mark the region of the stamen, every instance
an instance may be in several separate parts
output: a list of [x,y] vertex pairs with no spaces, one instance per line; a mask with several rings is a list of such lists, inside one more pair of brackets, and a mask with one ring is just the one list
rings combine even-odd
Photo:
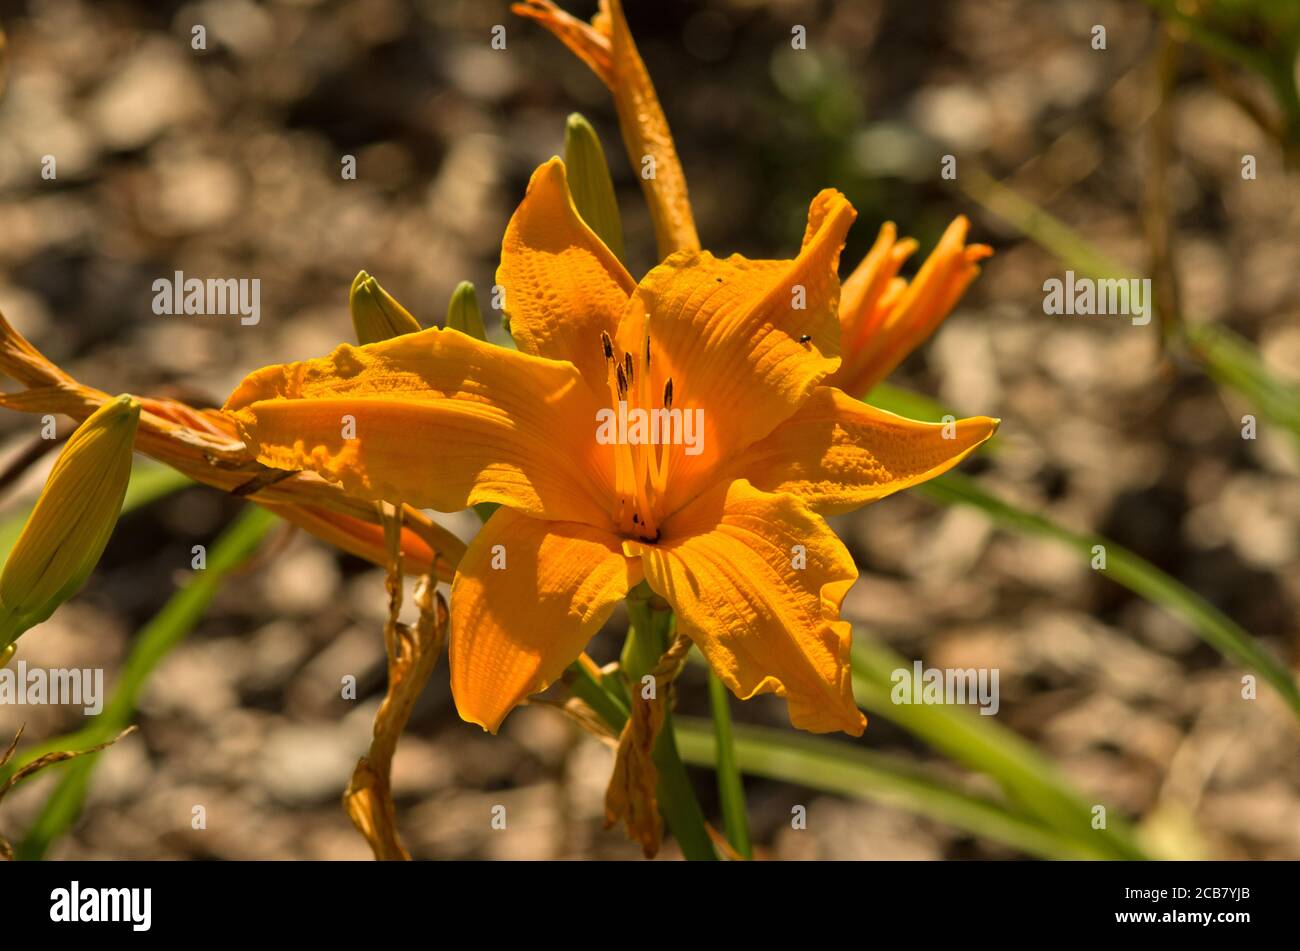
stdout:
[[[638,447],[636,454],[635,476],[640,498],[645,497],[646,521],[654,518],[650,512],[655,502],[653,495],[644,496],[648,473],[654,464],[655,445],[656,437],[653,431],[653,421],[651,418],[651,432],[647,434],[648,442]],[[636,406],[649,410],[649,376],[648,367],[643,369],[639,377],[633,377],[633,355],[629,352],[625,352],[625,364],[628,370],[629,379],[636,383]]]
[[[661,452],[650,473],[653,490],[657,496],[663,494],[666,488],[670,452],[672,447],[670,443],[665,443],[661,448]],[[663,403],[665,410],[671,410],[673,399],[673,382],[671,377],[666,380],[663,398]]]
[[[634,487],[630,484],[635,478],[635,468],[630,447],[617,439],[613,447],[615,492],[619,499],[619,521],[622,525],[626,512],[628,497],[633,494]],[[612,342],[607,333],[602,332],[601,337],[607,364],[607,384],[611,400],[611,408],[616,412],[626,396],[626,387],[621,379],[616,380],[614,371],[617,367],[618,375],[622,376],[622,368],[617,366],[613,356]]]
[[626,375],[621,365],[616,368],[616,376],[618,393],[620,400],[625,400],[628,392],[628,381]]
[[628,381],[631,383],[635,379],[634,375],[633,360],[630,352],[625,352],[624,361],[624,367]]

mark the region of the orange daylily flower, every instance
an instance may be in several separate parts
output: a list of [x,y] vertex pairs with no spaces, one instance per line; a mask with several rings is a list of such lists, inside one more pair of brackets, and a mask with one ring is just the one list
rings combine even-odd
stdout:
[[[506,231],[498,274],[518,351],[493,346],[451,329],[433,329],[362,347],[342,346],[321,359],[264,368],[245,379],[225,406],[248,446],[265,466],[314,471],[355,496],[447,511],[486,501],[501,504],[460,561],[452,589],[450,666],[453,693],[461,716],[494,732],[512,708],[559,677],[630,590],[643,580],[676,611],[679,626],[740,698],[771,692],[786,697],[794,726],[859,735],[866,722],[853,701],[849,663],[850,629],[838,610],[858,571],[822,516],[855,508],[948,470],[994,433],[998,420],[976,416],[949,427],[907,420],[861,403],[825,383],[839,367],[838,258],[855,211],[840,193],[826,189],[813,200],[801,251],[790,260],[720,259],[705,251],[677,251],[637,282],[577,214],[558,158],[539,167]],[[699,420],[698,440],[599,439],[601,421],[613,412],[661,411],[660,420]],[[355,439],[341,423],[345,415],[355,422]]]
[[970,222],[962,215],[951,223],[934,250],[911,281],[898,276],[899,269],[917,248],[917,242],[910,238],[898,240],[893,222],[884,223],[872,248],[844,283],[839,312],[843,361],[830,383],[853,395],[864,396],[939,327],[979,271],[978,262],[994,252],[985,244],[964,244]]

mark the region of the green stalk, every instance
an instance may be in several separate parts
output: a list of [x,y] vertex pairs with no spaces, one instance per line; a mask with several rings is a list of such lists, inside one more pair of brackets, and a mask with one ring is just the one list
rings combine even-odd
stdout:
[[[705,818],[677,748],[672,713],[665,702],[664,722],[652,756],[658,773],[657,795],[660,808],[685,857],[690,860],[717,860],[717,855],[706,827]],[[669,645],[674,626],[672,612],[653,609],[645,595],[649,590],[639,588],[626,599],[630,623],[621,662],[631,690],[639,690],[641,678],[652,671]]]
[[714,730],[716,771],[726,838],[736,852],[746,860],[753,858],[743,782],[737,762],[733,726],[729,707],[730,691],[711,669],[708,676],[710,703]]
[[565,681],[574,695],[589,705],[616,734],[621,731],[629,715],[626,703],[613,692],[609,685],[597,679],[580,663],[575,662],[566,670]]

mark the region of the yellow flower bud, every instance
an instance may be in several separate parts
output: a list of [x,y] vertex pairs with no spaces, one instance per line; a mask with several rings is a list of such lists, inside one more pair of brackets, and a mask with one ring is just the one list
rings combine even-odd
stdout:
[[61,452],[19,538],[0,573],[0,645],[9,645],[23,632],[49,618],[60,605],[80,589],[101,556],[120,513],[131,470],[132,449],[141,407],[131,396],[123,395],[105,403],[75,431]]
[[351,288],[349,301],[351,314],[357,339],[361,345],[374,343],[421,330],[420,324],[408,311],[381,287],[377,281],[362,269],[355,278]]
[[481,340],[486,340],[486,334],[473,283],[463,280],[457,287],[450,298],[447,315],[446,328],[457,330]]
[[621,222],[607,160],[594,129],[581,114],[573,113],[567,118],[564,147],[564,160],[570,192],[579,214],[592,230],[621,261],[624,256],[624,249]]

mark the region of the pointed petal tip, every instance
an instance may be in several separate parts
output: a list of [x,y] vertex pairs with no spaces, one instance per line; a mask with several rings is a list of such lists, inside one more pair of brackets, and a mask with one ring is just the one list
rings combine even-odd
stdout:
[[479,726],[485,733],[495,736],[499,730],[501,722],[499,719],[494,726],[489,726],[488,723],[481,719],[465,712],[458,707],[457,711],[463,721],[470,724]]
[[798,709],[792,706],[789,711],[791,724],[794,728],[815,734],[843,733],[852,737],[861,737],[869,723],[866,717],[854,702],[823,707],[813,710],[806,707]]

